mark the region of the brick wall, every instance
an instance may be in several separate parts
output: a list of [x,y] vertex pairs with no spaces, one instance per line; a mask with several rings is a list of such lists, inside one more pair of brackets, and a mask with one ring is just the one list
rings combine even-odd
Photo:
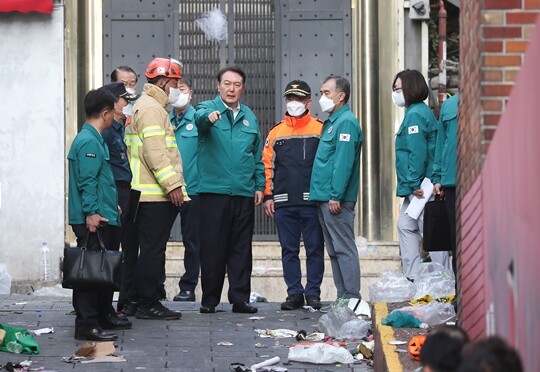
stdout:
[[466,193],[477,178],[482,167],[484,157],[492,139],[523,60],[527,45],[533,31],[537,15],[540,9],[540,0],[479,0],[461,2],[460,21],[460,45],[461,51],[460,72],[461,76],[460,85],[461,96],[460,117],[460,136],[458,154],[458,180],[461,194]]
[[[457,213],[458,261],[460,286],[458,294],[461,324],[473,339],[485,336],[488,309],[493,302],[493,292],[489,288],[493,268],[487,265],[493,264],[494,244],[487,232],[493,233],[493,216],[484,215],[487,205],[498,202],[489,195],[484,195],[485,184],[482,180],[484,160],[523,62],[528,43],[533,33],[540,6],[540,0],[477,0],[461,2],[460,17],[460,97],[458,146]],[[501,273],[502,277],[506,279],[506,273]]]

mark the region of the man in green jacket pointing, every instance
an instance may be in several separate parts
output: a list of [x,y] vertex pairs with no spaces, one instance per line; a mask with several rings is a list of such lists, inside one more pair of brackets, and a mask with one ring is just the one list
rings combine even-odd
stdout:
[[262,160],[262,144],[258,120],[250,108],[240,102],[245,86],[245,73],[237,65],[220,69],[217,76],[217,88],[220,94],[213,100],[202,102],[197,106],[195,121],[199,135],[198,158],[200,212],[199,235],[202,295],[200,313],[215,313],[215,308],[219,304],[226,272],[229,280],[228,300],[233,304],[232,311],[238,313],[257,313],[257,308],[248,305],[251,289],[250,285],[252,266],[252,239],[254,227],[254,206],[262,203],[265,180],[264,167]]
[[319,144],[313,166],[310,190],[310,200],[318,202],[319,218],[323,231],[325,243],[332,267],[333,277],[337,292],[337,302],[341,299],[360,298],[360,268],[357,248],[355,243],[354,230],[355,205],[358,198],[360,157],[361,147],[364,137],[359,123],[347,104],[350,94],[350,84],[347,79],[337,76],[329,76],[324,81],[320,89],[321,97],[319,102],[322,111],[331,114],[324,123]]

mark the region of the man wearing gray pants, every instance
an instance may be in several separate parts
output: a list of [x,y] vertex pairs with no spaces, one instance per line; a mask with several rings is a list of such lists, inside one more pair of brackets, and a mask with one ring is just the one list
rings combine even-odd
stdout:
[[337,76],[330,76],[324,81],[320,90],[321,96],[319,103],[322,111],[331,114],[324,123],[318,148],[315,156],[310,187],[310,200],[318,202],[319,218],[322,228],[328,254],[331,262],[333,277],[337,292],[337,304],[341,299],[360,298],[360,270],[358,253],[354,237],[354,209],[358,195],[359,183],[360,152],[363,139],[363,134],[359,123],[347,104],[350,94],[350,84],[347,79]]

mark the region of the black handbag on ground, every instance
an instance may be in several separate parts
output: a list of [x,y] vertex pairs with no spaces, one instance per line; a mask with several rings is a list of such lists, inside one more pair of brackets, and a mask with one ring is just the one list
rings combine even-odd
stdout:
[[109,288],[117,291],[120,289],[123,255],[122,251],[107,250],[104,245],[98,230],[97,235],[101,249],[97,251],[87,249],[89,232],[82,247],[70,248],[64,248],[63,273],[62,288],[89,289],[96,289]]
[[442,251],[447,251],[451,250],[450,228],[444,200],[441,200],[439,196],[435,196],[435,200],[427,202],[425,206],[424,213],[423,238],[423,248],[425,252]]

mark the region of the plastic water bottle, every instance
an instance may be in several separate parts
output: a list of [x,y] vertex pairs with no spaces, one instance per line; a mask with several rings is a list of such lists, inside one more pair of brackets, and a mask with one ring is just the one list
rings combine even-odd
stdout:
[[15,341],[11,341],[7,343],[6,348],[8,351],[16,354],[20,354],[23,350],[23,346],[19,343]]
[[48,247],[47,242],[43,242],[42,245],[40,253],[40,277],[42,281],[47,281],[51,280],[51,268],[50,255],[50,251]]

